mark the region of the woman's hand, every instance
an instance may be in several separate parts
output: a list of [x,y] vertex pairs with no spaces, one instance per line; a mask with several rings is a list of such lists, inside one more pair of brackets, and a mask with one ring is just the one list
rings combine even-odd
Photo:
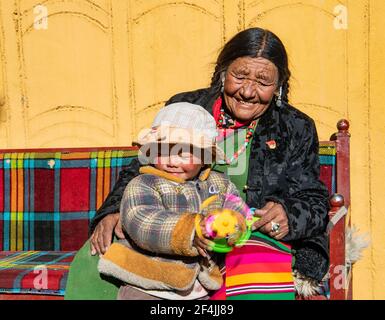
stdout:
[[[282,205],[278,203],[271,202],[267,202],[265,206],[259,210],[255,210],[255,215],[261,217],[260,219],[253,224],[253,230],[260,229],[261,232],[267,234],[274,239],[279,240],[286,236],[289,232],[288,220],[287,215]],[[276,230],[274,232],[274,225]]]
[[110,214],[104,217],[97,225],[93,233],[90,238],[91,248],[91,256],[96,254],[100,255],[105,253],[111,244],[113,235],[114,232],[119,239],[124,239],[125,237],[123,232],[119,213],[113,213],[115,214]]

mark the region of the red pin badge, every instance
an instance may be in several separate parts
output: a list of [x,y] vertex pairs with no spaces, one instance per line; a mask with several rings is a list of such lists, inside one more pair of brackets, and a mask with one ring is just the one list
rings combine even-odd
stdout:
[[266,143],[270,150],[271,149],[275,149],[276,147],[276,141],[274,140],[270,140],[266,142]]

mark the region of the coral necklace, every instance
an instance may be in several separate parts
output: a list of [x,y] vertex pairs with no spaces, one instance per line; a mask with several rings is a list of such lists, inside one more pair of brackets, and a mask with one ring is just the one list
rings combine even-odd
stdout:
[[[242,146],[233,155],[230,159],[226,158],[225,163],[229,165],[231,164],[238,159],[239,155],[243,153],[246,149],[255,130],[257,120],[253,120],[249,125],[247,129],[246,134],[245,140]],[[223,109],[224,108],[221,108],[219,118],[217,122],[217,128],[219,129],[223,129],[223,124],[225,121],[225,113]]]

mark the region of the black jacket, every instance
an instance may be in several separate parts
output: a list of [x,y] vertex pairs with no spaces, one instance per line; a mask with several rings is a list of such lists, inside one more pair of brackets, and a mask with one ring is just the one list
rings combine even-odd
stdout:
[[[308,116],[286,103],[278,108],[273,101],[267,111],[261,116],[254,134],[250,153],[247,186],[240,192],[246,192],[247,203],[251,207],[262,208],[268,200],[281,203],[285,209],[289,222],[289,234],[282,240],[291,243],[295,258],[294,268],[304,275],[317,280],[321,280],[328,270],[329,265],[328,244],[328,239],[325,233],[329,205],[327,188],[319,179],[318,139],[314,121]],[[91,232],[103,216],[112,213],[119,212],[120,202],[125,187],[130,180],[138,174],[140,164],[138,160],[134,159],[129,167],[121,171],[118,181],[91,223]],[[208,88],[174,95],[166,104],[183,101],[201,105],[212,114],[212,107],[219,94],[212,89]],[[276,144],[275,149],[268,148],[266,141],[274,140]]]

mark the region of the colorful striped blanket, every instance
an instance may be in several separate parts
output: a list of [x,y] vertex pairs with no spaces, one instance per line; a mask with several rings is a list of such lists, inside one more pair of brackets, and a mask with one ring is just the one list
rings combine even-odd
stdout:
[[259,232],[253,232],[249,240],[241,247],[236,248],[226,255],[225,285],[219,291],[212,296],[212,300],[295,300],[294,285],[294,281],[292,273],[292,258],[291,249],[288,245],[273,239]]

